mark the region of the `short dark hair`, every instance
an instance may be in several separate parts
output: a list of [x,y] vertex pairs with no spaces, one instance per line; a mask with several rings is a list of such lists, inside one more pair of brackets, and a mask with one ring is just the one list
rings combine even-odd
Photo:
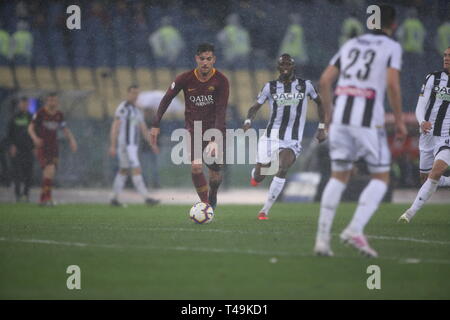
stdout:
[[139,89],[139,86],[137,84],[133,84],[129,86],[127,90],[127,92],[130,92],[131,89]]
[[214,51],[215,49],[213,44],[207,43],[202,43],[198,45],[197,50],[197,55],[198,55],[204,52],[210,52],[214,53]]
[[380,6],[379,4],[381,19],[381,28],[388,28],[392,27],[393,23],[395,22],[396,16],[396,12],[395,8],[389,5],[385,4],[381,4]]
[[295,64],[295,61],[290,54],[286,53],[283,53],[283,54],[279,56],[278,61],[278,63],[280,63],[284,60],[287,60],[294,64]]

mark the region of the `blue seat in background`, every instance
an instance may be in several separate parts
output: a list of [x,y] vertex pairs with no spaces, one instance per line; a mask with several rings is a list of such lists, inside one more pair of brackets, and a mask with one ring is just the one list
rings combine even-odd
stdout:
[[33,39],[33,53],[32,60],[36,66],[50,66],[49,49],[47,45],[48,41],[46,31],[42,29],[36,29],[32,31]]

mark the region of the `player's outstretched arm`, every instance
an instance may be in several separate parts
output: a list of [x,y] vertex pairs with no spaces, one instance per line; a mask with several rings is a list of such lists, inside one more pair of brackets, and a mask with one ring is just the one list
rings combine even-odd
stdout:
[[141,122],[140,127],[141,132],[144,138],[150,146],[155,154],[159,154],[160,150],[159,151],[159,147],[157,144],[157,139],[156,137],[156,142],[154,145],[152,142],[151,129],[150,131],[145,123],[146,122]]
[[154,127],[152,127],[150,131],[150,146],[151,146],[153,150],[158,150],[159,153],[159,148],[157,144],[158,137],[160,133],[160,128]]
[[109,152],[110,156],[114,157],[116,154],[116,150],[117,146],[116,146],[119,130],[120,123],[120,119],[116,118],[113,122],[111,127],[110,134],[110,147]]
[[63,132],[65,136],[69,141],[70,147],[72,151],[72,152],[76,152],[78,147],[77,144],[76,140],[74,136],[70,130],[69,128],[65,127],[63,128]]
[[321,76],[319,83],[319,94],[321,99],[325,117],[326,116],[325,120],[329,122],[330,120],[328,115],[331,113],[332,105],[333,92],[332,91],[333,85],[337,79],[339,74],[339,69],[334,65],[329,65],[324,71]]
[[260,108],[261,108],[262,104],[256,103],[249,109],[249,110],[245,121],[243,127],[244,132],[248,130],[251,126],[251,123],[254,119],[256,115]]
[[392,108],[395,120],[396,135],[396,139],[402,141],[406,138],[407,134],[407,130],[404,122],[402,110],[402,102],[400,84],[400,78],[399,71],[394,68],[387,68],[387,90],[388,100],[391,108]]
[[320,96],[316,96],[318,97],[314,100],[316,104],[318,109],[318,113],[319,121],[320,123],[318,128],[317,131],[316,137],[319,143],[325,141],[327,137],[327,133],[326,128],[328,125],[327,119],[326,112],[322,103]]
[[434,79],[435,75],[431,74],[427,76],[426,81],[423,85],[419,96],[415,112],[417,121],[418,121],[420,128],[422,132],[427,133],[431,130],[432,126],[431,122],[425,120],[426,107],[429,101],[431,94],[433,86]]

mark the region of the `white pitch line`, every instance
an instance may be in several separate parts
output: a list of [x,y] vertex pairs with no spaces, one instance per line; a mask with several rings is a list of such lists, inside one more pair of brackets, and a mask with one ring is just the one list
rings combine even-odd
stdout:
[[450,243],[449,241],[429,240],[423,239],[419,239],[407,237],[398,237],[386,236],[368,235],[367,237],[369,238],[385,240],[389,240],[406,241],[422,243],[438,244],[445,245],[450,245]]
[[[262,234],[266,235],[271,234],[291,234],[294,232],[269,231],[249,231],[237,230],[215,229],[202,229],[201,230],[202,226],[197,226],[200,228],[182,228],[160,227],[122,227],[118,228],[113,226],[107,225],[108,226],[102,225],[98,228],[105,230],[118,230],[151,231],[157,231],[180,232],[197,232],[220,233],[225,233],[248,234]],[[378,235],[367,235],[367,238],[372,239],[384,240],[405,241],[420,243],[431,244],[446,245],[450,245],[450,241],[431,240],[425,239],[420,239],[408,237],[398,237]],[[85,230],[84,226],[70,226],[71,229],[81,230]],[[339,236],[339,234],[332,233],[333,236]]]
[[[60,241],[51,240],[33,239],[1,238],[0,241],[6,242],[27,243],[50,245],[75,246],[78,247],[95,247],[113,249],[131,249],[129,248],[152,250],[161,250],[184,251],[194,252],[217,253],[230,253],[254,255],[294,257],[316,257],[312,253],[310,254],[298,252],[295,253],[282,251],[262,251],[250,249],[238,249],[216,248],[187,247],[181,246],[169,247],[147,246],[127,246],[111,244],[98,244],[74,242]],[[412,258],[384,257],[380,257],[376,259],[366,260],[369,261],[389,260],[401,263],[407,263]],[[440,259],[420,259],[420,263],[442,264],[446,264],[450,265],[450,260]],[[356,259],[361,260],[361,257],[349,256],[342,256],[340,255],[334,258]]]

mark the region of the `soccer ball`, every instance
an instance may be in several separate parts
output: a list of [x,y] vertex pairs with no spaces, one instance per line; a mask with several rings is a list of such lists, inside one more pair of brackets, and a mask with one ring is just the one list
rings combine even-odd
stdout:
[[205,224],[209,223],[213,220],[214,216],[214,213],[212,207],[208,204],[203,202],[199,202],[195,204],[194,204],[190,210],[189,214],[191,220],[198,224]]

